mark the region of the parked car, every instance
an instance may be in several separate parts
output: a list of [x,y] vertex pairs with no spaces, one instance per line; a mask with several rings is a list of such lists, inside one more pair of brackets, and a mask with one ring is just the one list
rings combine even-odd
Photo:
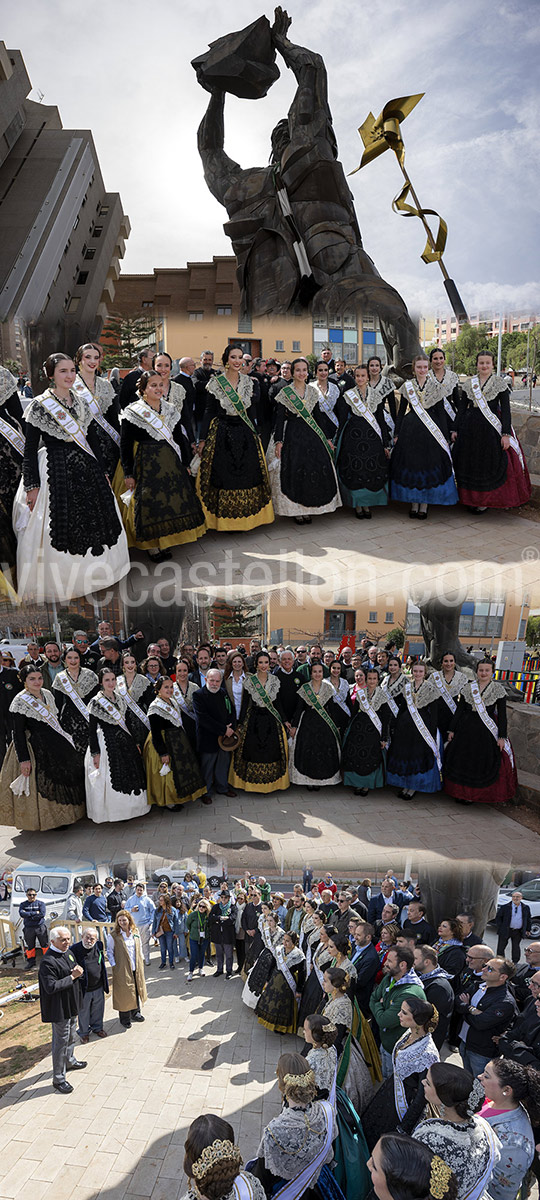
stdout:
[[[166,882],[169,886],[174,883],[184,883],[185,873],[190,872],[195,873],[197,863],[195,859],[186,859],[174,861],[167,866],[156,869],[152,873],[152,880],[157,883]],[[206,872],[208,876],[208,883],[212,886],[218,886],[222,882],[226,875],[221,864],[216,864],[211,872]],[[215,883],[211,882],[215,879]]]
[[540,940],[540,878],[535,878],[525,882],[518,886],[504,886],[499,891],[497,905],[511,902],[511,897],[514,891],[519,890],[522,894],[524,902],[530,907],[531,913],[531,931],[533,938]]
[[24,863],[13,872],[13,884],[10,901],[9,919],[15,926],[19,921],[19,904],[26,899],[26,892],[29,887],[35,888],[37,894],[36,898],[46,904],[46,923],[56,920],[66,918],[68,901],[75,885],[80,884],[84,886],[92,885],[98,881],[98,874],[95,862],[85,861],[74,866],[46,866],[28,862]]

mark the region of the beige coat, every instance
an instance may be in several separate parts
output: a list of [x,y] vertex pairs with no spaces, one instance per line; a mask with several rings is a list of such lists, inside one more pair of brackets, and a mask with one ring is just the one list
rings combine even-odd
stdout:
[[[112,1007],[119,1012],[126,1012],[136,1009],[137,1001],[133,975],[130,959],[123,936],[113,933],[115,965],[112,969]],[[141,1005],[145,1003],[147,998],[142,951],[139,933],[134,931],[136,968],[135,973],[137,988]]]

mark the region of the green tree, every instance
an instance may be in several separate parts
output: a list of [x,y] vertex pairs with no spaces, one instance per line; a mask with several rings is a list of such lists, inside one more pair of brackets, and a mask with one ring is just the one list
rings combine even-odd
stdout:
[[530,647],[534,647],[540,645],[540,616],[529,616],[527,623],[525,636],[526,644]]
[[475,373],[477,355],[482,349],[491,348],[492,343],[496,355],[496,339],[489,339],[487,332],[487,328],[484,324],[477,327],[465,325],[454,342],[447,343],[443,347],[448,365],[459,374],[471,375]]
[[6,358],[3,365],[5,366],[7,370],[11,372],[11,374],[18,378],[21,372],[21,368],[20,363],[16,360],[12,358]]
[[146,345],[154,345],[156,340],[156,330],[153,316],[141,315],[129,316],[110,314],[104,326],[101,337],[101,344],[104,350],[103,366],[108,370],[114,366],[123,367],[130,367],[136,364],[139,350]]
[[400,649],[404,646],[405,638],[405,633],[403,627],[399,626],[391,630],[387,637],[387,641],[390,643],[395,643],[397,648]]
[[260,631],[260,610],[246,604],[239,603],[231,607],[230,613],[222,616],[218,612],[214,615],[216,635],[220,640],[224,637],[239,637],[250,636]]

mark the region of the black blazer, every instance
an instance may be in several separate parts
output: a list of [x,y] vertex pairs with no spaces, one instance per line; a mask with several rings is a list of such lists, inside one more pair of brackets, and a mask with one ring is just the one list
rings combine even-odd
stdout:
[[354,984],[354,995],[363,1014],[369,1015],[369,1001],[374,985],[376,976],[380,968],[380,959],[372,941],[362,952],[356,962],[354,953],[351,959],[354,963],[357,973],[357,978]]
[[118,395],[118,402],[120,409],[124,409],[128,405],[138,399],[138,393],[136,387],[138,380],[143,372],[141,367],[137,367],[126,375],[122,381]]
[[222,687],[217,693],[211,693],[206,686],[193,693],[193,704],[195,715],[197,738],[197,748],[200,753],[215,753],[219,750],[218,737],[225,734],[226,726],[231,725],[234,729],[237,723],[234,706]]
[[470,1000],[478,988],[475,983],[469,990],[469,1000],[463,1003],[457,995],[455,1002],[455,1009],[466,1021],[470,1026],[466,1042],[467,1049],[484,1056],[492,1056],[498,1052],[493,1041],[493,1036],[502,1034],[510,1025],[517,1013],[517,1006],[506,984],[487,989],[478,1002],[477,1007],[471,1007]]
[[[83,967],[83,975],[79,978],[83,996],[85,994],[87,982],[86,961],[86,955],[82,941],[72,945],[71,950],[78,964]],[[97,948],[101,955],[101,985],[105,993],[109,993],[109,988],[103,943],[98,939],[96,943]]]
[[78,1014],[82,1000],[80,977],[75,980],[71,977],[71,971],[77,963],[71,946],[64,954],[48,949],[41,961],[38,974],[41,1021],[53,1023],[65,1021]]
[[[498,933],[510,935],[510,924],[512,916],[513,905],[511,901],[508,903],[499,905],[496,915],[496,926]],[[522,925],[520,930],[515,932],[520,932],[522,936],[530,932],[531,918],[531,911],[529,906],[521,901],[522,919]]]

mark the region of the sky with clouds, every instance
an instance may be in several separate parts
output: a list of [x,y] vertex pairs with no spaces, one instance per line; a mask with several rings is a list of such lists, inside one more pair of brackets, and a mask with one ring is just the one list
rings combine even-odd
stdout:
[[[423,206],[439,210],[450,228],[444,260],[471,313],[481,310],[540,311],[538,171],[540,26],[538,0],[373,0],[290,0],[291,39],[323,53],[328,70],[329,97],[341,158],[347,173],[359,164],[362,147],[357,130],[371,109],[376,116],[388,99],[425,91],[425,97],[403,125],[407,165]],[[273,12],[243,0],[230,0],[226,6],[216,0],[92,0],[28,0],[4,12],[1,35],[9,47],[21,49],[33,86],[31,98],[58,105],[65,128],[91,128],[108,191],[119,191],[132,228],[122,268],[128,272],[151,272],[154,267],[175,267],[232,251],[222,228],[226,213],[206,189],[196,145],[196,129],[208,103],[189,62],[217,37],[246,25],[263,12],[272,20]],[[350,179],[365,247],[382,274],[401,291],[413,313],[448,312],[440,268],[420,261],[426,237],[420,222],[393,214],[391,204],[403,181],[394,155],[388,152]],[[294,94],[294,78],[283,65],[281,77],[261,102],[226,99],[226,151],[244,167],[268,162],[270,129],[285,114]]]

